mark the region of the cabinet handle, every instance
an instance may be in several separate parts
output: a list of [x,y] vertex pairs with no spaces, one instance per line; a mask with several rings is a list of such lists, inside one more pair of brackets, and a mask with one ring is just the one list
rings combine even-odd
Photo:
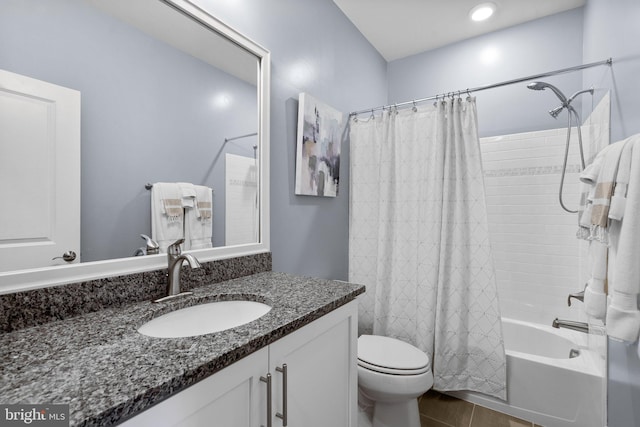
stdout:
[[276,367],[276,372],[281,372],[283,376],[282,399],[283,413],[276,412],[276,417],[282,419],[282,426],[285,427],[287,426],[288,411],[287,410],[287,364],[282,364],[282,368]]
[[267,386],[267,427],[272,427],[272,377],[270,373],[266,373],[266,377],[261,376],[259,381],[265,382]]

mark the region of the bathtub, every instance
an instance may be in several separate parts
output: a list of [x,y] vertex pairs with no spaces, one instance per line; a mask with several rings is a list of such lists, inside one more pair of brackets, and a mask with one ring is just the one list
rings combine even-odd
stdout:
[[[604,398],[605,394],[604,361],[595,351],[589,349],[589,335],[574,331],[503,318],[503,329],[507,361],[507,390],[508,398],[506,402],[478,393],[465,391],[447,392],[447,394],[547,427],[604,427]],[[580,351],[577,357],[575,350]]]

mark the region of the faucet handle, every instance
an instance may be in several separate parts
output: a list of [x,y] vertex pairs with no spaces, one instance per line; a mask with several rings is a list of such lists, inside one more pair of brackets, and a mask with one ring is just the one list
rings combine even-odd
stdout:
[[167,252],[170,255],[176,255],[176,256],[181,254],[181,249],[180,245],[185,242],[184,238],[182,238],[176,241],[168,247]]
[[583,291],[571,294],[569,294],[567,300],[568,306],[571,306],[571,299],[574,298],[582,302],[584,302],[585,289]]

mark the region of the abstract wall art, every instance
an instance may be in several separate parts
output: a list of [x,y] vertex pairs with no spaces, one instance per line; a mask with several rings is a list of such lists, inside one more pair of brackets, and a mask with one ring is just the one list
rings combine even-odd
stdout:
[[299,97],[296,166],[295,194],[330,197],[337,197],[338,191],[340,160],[340,145],[344,123],[344,115],[339,111],[323,103],[306,93],[301,93]]

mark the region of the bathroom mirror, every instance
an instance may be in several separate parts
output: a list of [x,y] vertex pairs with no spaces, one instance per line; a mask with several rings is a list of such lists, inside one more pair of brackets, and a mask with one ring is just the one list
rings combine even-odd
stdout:
[[[166,267],[166,255],[133,256],[144,243],[139,234],[151,234],[151,192],[148,185],[157,182],[188,182],[213,188],[213,248],[194,251],[201,261],[269,251],[269,52],[211,15],[201,7],[202,0],[5,0],[0,6],[0,38],[3,42],[0,58],[0,70],[77,91],[80,99],[80,198],[80,224],[70,224],[80,229],[79,262],[60,259],[45,267],[23,267],[5,259],[0,266],[0,293],[156,269]],[[0,243],[17,253],[21,244],[0,234]],[[17,180],[8,184],[17,188]]]

